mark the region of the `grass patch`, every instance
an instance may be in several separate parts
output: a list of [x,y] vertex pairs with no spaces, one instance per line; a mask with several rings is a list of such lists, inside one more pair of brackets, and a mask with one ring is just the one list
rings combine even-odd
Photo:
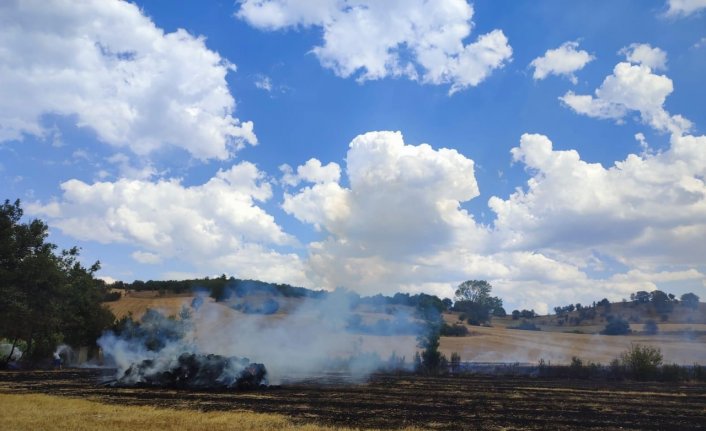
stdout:
[[112,405],[79,399],[36,394],[26,394],[20,395],[0,394],[0,421],[5,429],[21,431],[48,430],[62,431],[67,430],[78,431],[138,429],[143,431],[172,430],[206,430],[210,431],[233,430],[259,431],[263,430],[293,430],[300,431],[349,430],[349,428],[342,428],[313,425],[297,425],[283,415],[243,412],[204,412],[158,408],[147,406],[126,406]]

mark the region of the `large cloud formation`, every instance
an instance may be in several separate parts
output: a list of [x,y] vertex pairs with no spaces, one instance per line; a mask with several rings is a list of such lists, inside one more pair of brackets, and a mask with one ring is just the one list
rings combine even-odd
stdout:
[[435,150],[426,144],[415,146],[405,144],[400,132],[371,132],[357,137],[352,141],[346,158],[349,187],[342,186],[337,175],[321,175],[303,167],[319,166],[319,170],[333,171],[334,163],[322,166],[319,161],[309,161],[296,171],[309,173],[301,179],[313,184],[302,187],[294,193],[285,195],[283,208],[301,221],[312,224],[327,234],[326,239],[310,245],[309,264],[312,278],[326,286],[344,285],[372,292],[388,289],[391,284],[440,281],[441,274],[429,260],[440,252],[458,247],[480,248],[483,239],[471,216],[459,204],[478,196],[479,190],[474,175],[474,162],[452,149]]
[[151,181],[122,179],[114,182],[100,182],[88,184],[78,180],[70,180],[60,185],[63,192],[61,200],[42,205],[34,204],[27,206],[30,213],[48,217],[53,225],[74,238],[103,243],[125,243],[140,248],[132,256],[137,262],[151,264],[170,259],[194,265],[202,271],[209,270],[215,273],[227,270],[241,277],[261,278],[264,273],[269,281],[305,283],[300,260],[295,254],[283,254],[273,250],[273,246],[294,244],[296,240],[284,232],[271,216],[256,204],[271,199],[272,189],[264,174],[249,162],[242,162],[226,170],[222,170],[204,184],[193,186],[185,186],[175,179]]
[[[473,161],[453,150],[405,144],[399,132],[369,132],[352,140],[346,159],[347,188],[342,185],[339,166],[333,162],[325,165],[314,159],[285,175],[291,185],[306,183],[284,197],[283,209],[303,222],[311,224],[324,233],[324,240],[309,244],[308,275],[315,283],[326,287],[347,286],[366,293],[391,292],[401,289],[450,295],[454,284],[469,278],[491,279],[500,294],[513,298],[516,303],[546,312],[549,301],[571,301],[576,298],[593,299],[598,295],[619,299],[638,288],[653,290],[658,282],[673,281],[699,282],[704,279],[699,258],[706,250],[701,238],[706,234],[706,188],[704,181],[706,137],[674,136],[671,150],[655,155],[631,155],[611,168],[582,161],[577,151],[555,151],[547,136],[525,134],[512,152],[513,161],[524,164],[532,175],[525,190],[519,189],[506,199],[491,197],[489,207],[498,215],[492,226],[479,225],[460,205],[478,196]],[[619,261],[629,271],[589,277],[588,272],[600,271],[604,259]]]
[[225,159],[243,145],[257,143],[252,122],[241,122],[233,116],[235,102],[229,91],[225,77],[235,67],[206,47],[203,38],[195,37],[183,30],[167,33],[160,29],[133,4],[121,1],[88,0],[79,2],[56,0],[0,2],[0,137],[0,141],[17,140],[26,135],[46,136],[47,128],[43,121],[45,115],[59,115],[74,118],[77,125],[93,130],[101,141],[115,146],[126,147],[136,154],[145,155],[166,146],[180,147],[199,159]]
[[315,26],[323,29],[323,45],[314,47],[313,51],[323,66],[331,69],[342,78],[357,74],[359,81],[380,79],[391,76],[401,76],[431,84],[451,84],[450,93],[477,85],[512,58],[512,50],[504,33],[497,29],[480,36],[472,43],[463,42],[471,35],[473,8],[464,0],[371,1],[367,0],[243,0],[236,15],[257,28],[268,30]]

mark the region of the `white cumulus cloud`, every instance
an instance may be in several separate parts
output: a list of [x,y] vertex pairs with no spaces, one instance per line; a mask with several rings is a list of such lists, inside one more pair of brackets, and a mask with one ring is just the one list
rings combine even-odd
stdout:
[[581,160],[577,151],[554,151],[552,143],[545,135],[525,134],[520,141],[520,145],[512,150],[513,159],[524,164],[532,174],[525,190],[518,190],[507,199],[491,198],[488,204],[497,215],[494,236],[502,250],[539,250],[551,256],[567,256],[575,253],[579,260],[588,260],[595,249],[634,267],[666,265],[703,265],[699,258],[706,250],[706,246],[700,239],[706,230],[706,185],[703,180],[706,158],[706,137],[673,136],[670,150],[657,154],[632,155],[608,168]]
[[136,154],[144,156],[166,146],[181,148],[200,159],[225,159],[243,145],[257,143],[252,122],[241,122],[234,117],[235,101],[229,91],[225,77],[234,66],[206,46],[204,38],[196,37],[181,29],[169,34],[159,28],[132,3],[112,0],[63,1],[58,0],[0,2],[0,137],[0,141],[19,140],[25,135],[46,136],[48,132],[43,122],[45,115],[59,115],[74,118],[77,126],[92,129],[101,141],[115,146],[128,148]]
[[542,80],[551,74],[556,75],[563,75],[567,77],[576,85],[577,79],[574,73],[580,70],[591,61],[596,58],[584,50],[577,50],[579,42],[571,41],[563,43],[559,48],[547,50],[543,56],[534,59],[530,64],[535,69],[532,77],[536,80]]
[[620,53],[625,55],[628,61],[634,64],[643,64],[654,70],[662,70],[666,69],[667,57],[667,53],[659,48],[646,44],[637,44],[635,43],[621,49]]
[[323,66],[331,69],[342,78],[356,75],[359,81],[379,79],[392,76],[403,76],[426,83],[451,85],[450,93],[477,85],[512,58],[512,50],[504,33],[498,29],[479,36],[474,42],[466,43],[472,31],[473,7],[464,0],[371,1],[367,0],[243,0],[236,15],[257,28],[268,30],[315,26],[323,29],[323,44],[312,49]]
[[226,271],[241,277],[251,277],[282,282],[305,283],[301,262],[295,254],[283,254],[273,250],[274,246],[295,244],[294,238],[284,232],[271,215],[256,204],[271,199],[272,190],[263,173],[250,162],[242,162],[226,170],[222,170],[204,184],[184,187],[178,179],[167,179],[156,181],[120,179],[114,182],[99,182],[88,184],[78,180],[70,180],[60,185],[63,193],[58,200],[44,204],[37,203],[26,206],[29,213],[47,217],[50,224],[73,238],[104,243],[119,243],[132,245],[138,248],[131,256],[140,263],[155,263],[168,260],[187,262],[201,269],[216,272]]
[[[595,90],[595,96],[589,95],[578,95],[571,91],[559,98],[562,102],[578,113],[592,117],[621,121],[629,113],[633,111],[639,112],[642,120],[657,130],[681,134],[691,129],[691,122],[680,115],[671,115],[663,108],[667,96],[673,92],[673,82],[667,76],[654,74],[649,65],[643,63],[648,56],[650,61],[654,61],[654,56],[640,55],[640,64],[633,64],[629,62],[621,62],[616,65],[612,74],[606,77],[600,87]],[[633,49],[628,52],[628,57],[634,57],[638,49]]]
[[[350,187],[339,185],[337,175],[313,176],[306,180],[314,183],[285,196],[283,208],[301,221],[315,225],[328,235],[324,240],[309,246],[309,267],[312,277],[323,285],[331,287],[342,285],[373,292],[377,290],[389,291],[395,286],[413,279],[420,283],[438,281],[441,274],[431,260],[441,251],[457,247],[480,249],[483,235],[467,212],[459,204],[478,196],[479,192],[474,175],[474,162],[455,151],[443,148],[436,150],[426,144],[415,146],[405,144],[400,132],[371,132],[355,138],[351,143],[346,159],[346,172]],[[319,164],[309,161],[305,166]]]
[[668,8],[666,15],[670,17],[684,17],[701,11],[706,8],[706,0],[667,0]]

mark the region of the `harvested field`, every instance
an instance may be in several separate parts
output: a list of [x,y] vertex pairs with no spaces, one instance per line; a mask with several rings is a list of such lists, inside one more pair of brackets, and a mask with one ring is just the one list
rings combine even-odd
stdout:
[[90,369],[72,369],[57,371],[20,371],[0,373],[0,392],[15,394],[36,393],[85,398],[106,403],[125,405],[142,405],[206,411],[229,411],[242,410],[286,415],[296,423],[315,423],[336,426],[389,429],[416,426],[425,429],[630,429],[650,430],[679,429],[706,429],[706,383],[667,384],[646,382],[615,382],[576,380],[554,380],[520,377],[476,376],[429,377],[417,376],[376,375],[364,384],[344,384],[338,379],[316,379],[250,392],[205,392],[156,389],[112,388],[97,384],[106,377],[106,370]]

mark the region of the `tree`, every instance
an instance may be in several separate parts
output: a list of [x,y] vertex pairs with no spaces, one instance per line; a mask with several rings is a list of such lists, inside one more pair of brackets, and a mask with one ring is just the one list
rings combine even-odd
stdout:
[[658,314],[667,314],[671,312],[673,308],[673,304],[668,295],[660,290],[656,290],[650,293],[650,300]]
[[422,371],[433,374],[439,373],[441,367],[443,356],[438,350],[440,341],[439,327],[436,325],[428,325],[426,332],[418,337],[418,347],[423,349],[423,350],[420,356],[420,361],[419,365]]
[[0,338],[7,338],[12,342],[13,348],[21,342],[27,347],[23,357],[30,360],[49,357],[58,343],[66,342],[76,345],[92,345],[103,330],[115,320],[111,312],[100,305],[106,291],[105,283],[94,278],[94,274],[100,267],[98,262],[86,269],[78,261],[79,250],[75,248],[55,254],[56,245],[46,242],[49,227],[40,220],[33,220],[27,223],[21,223],[23,212],[18,199],[13,204],[6,200],[0,208],[0,311]]
[[684,307],[691,308],[695,310],[698,309],[699,303],[700,298],[695,294],[693,293],[686,293],[681,296],[680,299]]
[[491,297],[490,294],[492,287],[486,280],[469,280],[460,284],[455,292],[456,298],[456,302],[453,310],[462,312],[469,324],[478,325],[489,321],[496,310],[501,315],[504,311],[502,301],[499,297]]
[[455,293],[456,299],[460,301],[465,301],[481,303],[486,301],[489,298],[492,287],[486,280],[468,280],[459,285]]
[[638,291],[638,292],[631,294],[630,299],[634,302],[639,304],[644,303],[649,303],[650,301],[650,295],[648,292],[644,291]]
[[443,306],[444,304],[445,310],[449,310],[451,309],[453,305],[453,301],[449,298],[444,298],[442,301]]

